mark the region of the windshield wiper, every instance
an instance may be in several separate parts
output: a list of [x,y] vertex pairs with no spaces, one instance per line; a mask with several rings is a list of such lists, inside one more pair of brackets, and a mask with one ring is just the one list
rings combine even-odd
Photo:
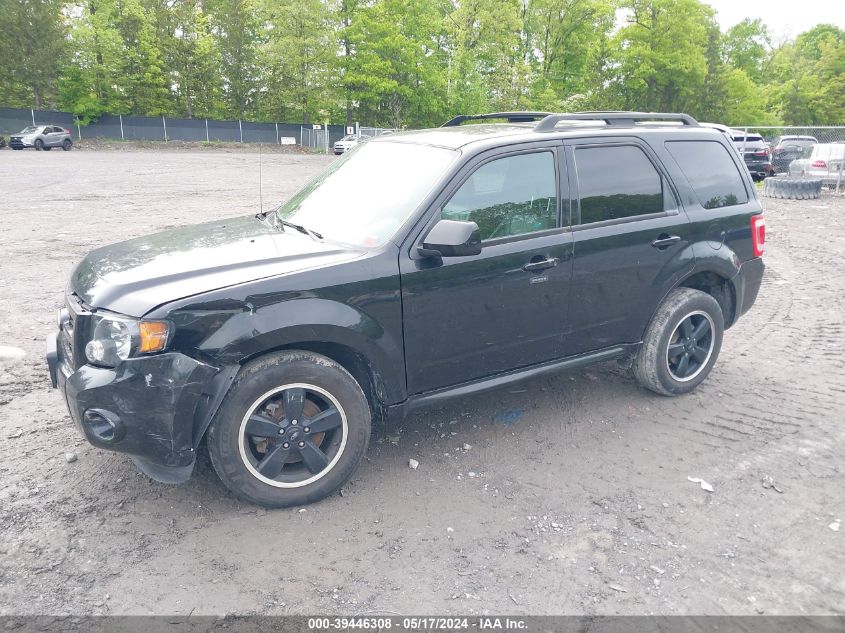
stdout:
[[316,238],[322,240],[323,236],[317,232],[307,228],[302,225],[293,223],[283,219],[277,217],[277,219],[280,224],[290,227],[302,233]]
[[302,225],[290,222],[279,217],[277,213],[281,206],[271,209],[271,210],[256,214],[256,218],[263,221],[269,217],[273,218],[272,224],[276,226],[282,225],[292,228],[302,233],[316,238],[321,240],[324,238],[321,234]]

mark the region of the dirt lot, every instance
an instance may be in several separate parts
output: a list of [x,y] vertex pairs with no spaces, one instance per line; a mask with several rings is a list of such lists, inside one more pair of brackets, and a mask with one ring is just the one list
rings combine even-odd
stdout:
[[[426,411],[374,438],[367,460],[341,495],[304,509],[267,512],[239,503],[226,492],[204,457],[188,484],[172,487],[149,481],[124,456],[93,449],[74,431],[58,393],[50,388],[42,353],[71,267],[94,246],[181,224],[254,212],[258,204],[257,154],[205,151],[0,152],[0,265],[3,292],[0,307],[0,344],[25,350],[23,359],[0,361],[0,613],[209,614],[395,613],[720,614],[844,613],[845,609],[845,460],[845,330],[842,313],[845,288],[845,199],[767,202],[767,274],[754,310],[728,333],[714,374],[694,395],[670,400],[644,391],[614,363],[464,400],[442,410]],[[286,197],[331,159],[312,155],[264,155],[264,203]],[[687,477],[702,477],[715,488],[709,493]],[[65,452],[78,452],[78,461],[67,463]],[[408,469],[409,457],[421,462],[417,471]]]

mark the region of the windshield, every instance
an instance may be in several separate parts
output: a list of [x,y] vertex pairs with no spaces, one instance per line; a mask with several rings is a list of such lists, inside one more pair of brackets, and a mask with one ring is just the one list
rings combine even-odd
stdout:
[[375,247],[386,243],[411,215],[458,155],[457,151],[424,145],[390,142],[361,143],[331,164],[329,168],[277,210],[280,218],[303,226],[333,240],[365,247]]
[[780,139],[778,143],[778,147],[791,147],[789,146],[805,147],[813,145],[817,143],[817,141],[813,139],[809,138],[793,137],[785,137]]
[[28,126],[21,131],[20,134],[28,134],[37,132],[40,128],[35,126]]

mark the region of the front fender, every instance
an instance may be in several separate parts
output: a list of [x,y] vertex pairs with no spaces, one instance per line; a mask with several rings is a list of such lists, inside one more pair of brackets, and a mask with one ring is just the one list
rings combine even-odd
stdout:
[[400,328],[393,330],[362,308],[326,298],[302,295],[285,300],[262,305],[257,302],[229,300],[182,307],[167,316],[176,323],[177,339],[174,346],[184,349],[188,347],[224,366],[239,365],[251,358],[272,350],[309,342],[325,343],[342,345],[365,358],[382,379],[389,404],[405,399],[404,360]]

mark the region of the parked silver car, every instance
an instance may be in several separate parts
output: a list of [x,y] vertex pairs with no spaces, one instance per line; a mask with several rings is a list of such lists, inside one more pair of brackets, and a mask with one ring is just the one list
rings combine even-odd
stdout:
[[71,130],[59,126],[51,125],[39,125],[35,126],[29,126],[20,132],[10,136],[9,145],[13,150],[21,150],[25,148],[33,148],[39,151],[44,150],[48,151],[54,147],[60,147],[65,151],[69,151],[72,147],[73,142],[71,136]]
[[[839,142],[837,143],[822,143],[814,146],[808,158],[803,158],[792,161],[789,166],[789,172],[791,176],[805,176],[815,178],[820,178],[825,185],[835,185],[839,180],[845,158],[845,143]],[[845,182],[845,176],[842,176],[842,182]]]

